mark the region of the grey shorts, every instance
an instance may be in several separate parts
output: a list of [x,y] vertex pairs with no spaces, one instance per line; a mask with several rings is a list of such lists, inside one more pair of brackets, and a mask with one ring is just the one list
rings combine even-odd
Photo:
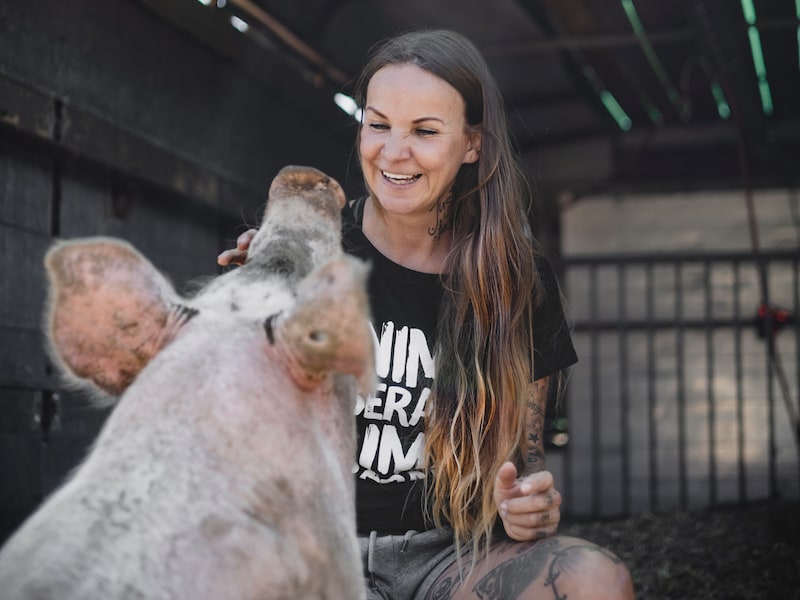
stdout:
[[423,532],[408,531],[405,535],[379,535],[375,532],[368,536],[359,536],[359,540],[368,600],[382,599],[401,600],[422,599],[426,596],[437,579],[457,558],[452,533],[449,529],[434,529]]

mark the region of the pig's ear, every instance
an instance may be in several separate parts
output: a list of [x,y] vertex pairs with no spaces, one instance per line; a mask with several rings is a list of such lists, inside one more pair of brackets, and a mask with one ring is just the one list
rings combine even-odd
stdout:
[[47,330],[52,354],[72,378],[92,383],[104,392],[113,396],[120,395],[147,363],[171,337],[175,330],[175,308],[178,298],[173,287],[155,268],[152,264],[127,243],[109,238],[89,238],[57,243],[48,251],[45,262],[49,280],[49,300],[47,312]]
[[309,275],[299,286],[297,303],[290,311],[281,315],[275,324],[275,338],[290,356],[289,370],[296,384],[306,390],[314,389],[327,374],[333,372],[352,374],[358,378],[360,390],[365,395],[374,392],[375,381],[373,337],[369,323],[368,303],[365,288],[367,265],[349,256],[342,256],[327,263]]

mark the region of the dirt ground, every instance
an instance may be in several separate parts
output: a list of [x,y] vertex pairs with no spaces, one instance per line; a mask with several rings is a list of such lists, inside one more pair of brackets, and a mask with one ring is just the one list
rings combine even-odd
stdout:
[[585,538],[615,551],[627,564],[633,577],[637,600],[701,600],[709,599],[732,600],[800,600],[800,501],[779,500],[750,505],[691,511],[673,511],[655,514],[646,513],[625,519],[609,521],[576,522],[562,521],[560,533]]

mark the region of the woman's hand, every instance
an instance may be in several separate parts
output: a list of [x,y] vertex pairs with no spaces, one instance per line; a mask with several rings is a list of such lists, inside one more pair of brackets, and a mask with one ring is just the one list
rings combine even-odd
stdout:
[[555,488],[552,474],[547,471],[541,471],[517,480],[517,469],[513,463],[507,462],[499,470],[495,480],[494,499],[507,534],[512,539],[518,541],[529,541],[543,538],[555,534],[560,520],[561,495]]
[[227,266],[232,264],[243,265],[247,259],[249,247],[258,230],[256,229],[249,229],[240,235],[237,239],[237,245],[235,249],[226,250],[218,255],[217,261],[220,266]]

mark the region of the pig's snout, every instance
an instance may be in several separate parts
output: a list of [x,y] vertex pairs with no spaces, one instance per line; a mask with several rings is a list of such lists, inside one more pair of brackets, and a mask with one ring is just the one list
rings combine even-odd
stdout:
[[269,194],[270,199],[274,198],[289,197],[312,192],[318,192],[330,195],[334,197],[340,209],[344,206],[346,200],[344,192],[338,182],[324,173],[312,167],[290,165],[282,169],[274,179],[270,187]]

